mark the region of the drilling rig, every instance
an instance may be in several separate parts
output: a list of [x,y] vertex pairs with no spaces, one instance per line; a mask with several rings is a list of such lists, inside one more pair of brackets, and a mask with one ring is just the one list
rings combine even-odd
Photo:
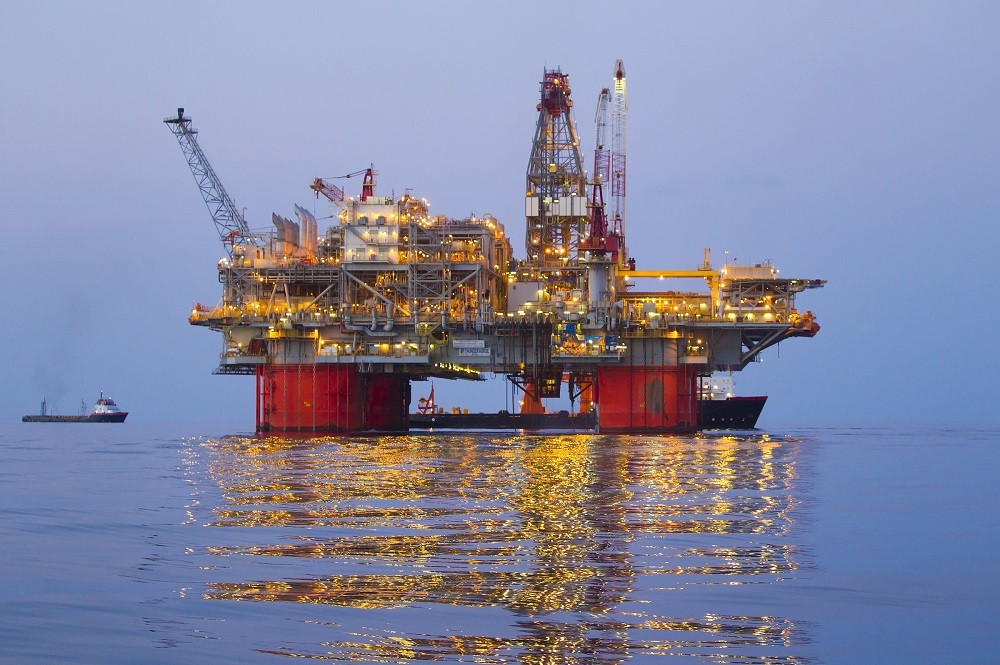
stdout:
[[[488,214],[457,219],[431,214],[429,202],[408,192],[398,198],[379,194],[373,165],[341,177],[363,176],[360,194],[353,197],[331,178],[313,178],[309,186],[317,201],[330,206],[333,223],[323,231],[314,212],[295,204],[296,222],[276,212],[271,217],[273,232],[252,233],[211,167],[182,108],[164,121],[176,135],[227,252],[217,266],[224,293],[217,306],[195,306],[188,322],[220,332],[224,342],[217,373],[256,375],[256,429],[261,432],[310,432],[405,431],[408,427],[411,382],[433,378],[479,380],[487,373],[502,374],[523,391],[522,414],[542,413],[544,399],[560,396],[563,385],[603,432],[685,432],[699,428],[697,379],[717,371],[740,371],[767,347],[792,337],[812,337],[819,329],[811,313],[795,309],[796,294],[825,284],[823,279],[784,279],[770,263],[712,268],[708,249],[700,266],[689,270],[637,270],[625,247],[625,69],[618,60],[611,85],[598,95],[594,173],[588,181],[576,129],[568,75],[559,69],[543,69],[536,126],[526,173],[525,208],[525,259],[515,259],[502,223]],[[638,279],[690,279],[707,284],[707,291],[637,290]]]

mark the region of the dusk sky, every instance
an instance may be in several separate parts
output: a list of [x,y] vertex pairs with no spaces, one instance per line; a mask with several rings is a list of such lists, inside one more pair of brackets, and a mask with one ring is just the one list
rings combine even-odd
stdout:
[[[140,422],[216,423],[232,432],[254,428],[253,378],[212,376],[221,348],[220,336],[185,321],[194,301],[213,305],[221,295],[215,264],[224,251],[176,140],[161,120],[185,106],[211,163],[253,228],[269,227],[272,210],[290,217],[295,204],[330,214],[307,187],[313,178],[337,176],[375,164],[382,194],[412,192],[430,200],[432,213],[456,217],[490,212],[505,224],[518,257],[524,257],[523,191],[543,68],[559,67],[570,77],[584,156],[591,161],[596,95],[610,80],[616,58],[624,60],[628,83],[628,244],[640,268],[689,269],[701,264],[703,247],[712,247],[713,263],[772,260],[785,276],[829,279],[826,288],[802,293],[797,304],[814,312],[823,329],[815,339],[790,339],[736,377],[739,393],[770,396],[759,426],[904,423],[996,423],[1000,354],[994,338],[1000,316],[989,294],[1000,276],[996,259],[1000,218],[1000,4],[995,2],[579,3],[26,2],[6,2],[0,43],[2,275],[8,285],[1,418],[7,422],[36,411],[43,396],[66,414],[104,389]],[[488,411],[503,408],[503,388],[435,381],[438,403]],[[428,385],[414,383],[414,400]]]

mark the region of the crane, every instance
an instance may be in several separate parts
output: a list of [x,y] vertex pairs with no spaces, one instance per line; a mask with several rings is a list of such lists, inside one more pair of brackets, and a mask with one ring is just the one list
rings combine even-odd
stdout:
[[619,239],[623,265],[627,255],[625,248],[625,237],[626,157],[626,116],[627,108],[625,72],[622,60],[618,59],[614,71],[614,88],[611,107],[611,185],[612,223],[611,234]]
[[609,169],[609,152],[605,145],[607,126],[607,113],[610,96],[610,90],[604,87],[599,94],[595,115],[596,133],[596,143],[594,157],[594,176],[591,186],[591,194],[588,203],[590,218],[588,236],[580,242],[580,249],[588,251],[595,256],[601,256],[608,250],[615,250],[613,239],[608,237],[608,232],[603,191],[603,183],[607,180]]
[[190,117],[184,117],[184,108],[177,108],[177,117],[167,117],[164,121],[177,139],[215,224],[220,237],[230,259],[232,259],[234,246],[260,246],[260,240],[252,234],[243,216],[237,208],[214,171],[196,139],[197,131],[192,128]]
[[330,201],[334,203],[341,203],[345,201],[345,193],[340,187],[326,179],[316,177],[310,187],[317,195],[322,194]]
[[[317,195],[321,194],[334,204],[342,204],[347,197],[343,189],[328,179],[320,178],[315,178],[310,187]],[[360,199],[363,204],[369,197],[374,195],[375,180],[376,172],[372,163],[367,169],[362,169],[336,178],[339,179],[347,179],[364,174]]]

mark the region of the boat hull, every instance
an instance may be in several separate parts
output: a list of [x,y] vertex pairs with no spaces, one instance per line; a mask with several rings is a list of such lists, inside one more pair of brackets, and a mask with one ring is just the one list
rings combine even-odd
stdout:
[[469,413],[409,414],[409,429],[458,429],[487,430],[491,429],[568,430],[576,430],[593,431],[596,425],[596,417],[592,414],[572,415],[565,411],[554,413],[531,414],[503,412],[493,413]]
[[119,423],[124,422],[128,414],[127,412],[121,412],[119,413],[93,414],[82,416],[27,415],[22,417],[22,422],[66,423]]
[[701,429],[754,429],[767,399],[767,396],[743,396],[739,397],[730,397],[724,400],[699,400],[699,421]]
[[[505,429],[594,431],[598,423],[595,414],[571,414],[565,410],[557,413],[529,414],[503,412],[493,413],[469,413],[409,414],[409,429],[461,429],[480,430]],[[754,429],[767,399],[766,395],[765,396],[730,397],[724,400],[702,400],[698,402],[699,429]]]

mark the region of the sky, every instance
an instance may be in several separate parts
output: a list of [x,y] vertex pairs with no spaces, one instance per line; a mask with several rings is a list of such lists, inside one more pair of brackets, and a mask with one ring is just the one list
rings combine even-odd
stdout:
[[[760,425],[997,423],[999,357],[994,337],[1000,317],[988,293],[997,282],[1000,130],[1000,5],[992,2],[727,3],[710,2],[536,3],[19,2],[7,2],[0,51],[0,218],[4,247],[0,273],[8,287],[0,420],[35,412],[42,397],[67,414],[105,389],[140,422],[215,422],[242,432],[253,428],[253,378],[212,376],[222,344],[219,335],[186,323],[193,302],[215,303],[220,294],[215,265],[223,249],[176,140],[161,121],[183,105],[213,166],[253,228],[268,226],[272,210],[290,217],[296,203],[321,210],[307,184],[376,164],[381,192],[401,194],[407,188],[430,200],[432,213],[452,216],[491,213],[505,224],[518,256],[523,256],[523,192],[543,68],[560,67],[570,78],[584,156],[593,151],[593,111],[600,88],[609,85],[616,58],[624,60],[628,83],[628,244],[640,268],[687,269],[701,264],[703,247],[712,247],[713,263],[772,260],[785,276],[827,279],[827,287],[799,295],[798,308],[813,311],[822,327],[817,338],[788,340],[736,377],[738,393],[770,396]],[[493,411],[504,398],[503,380],[484,385],[436,381],[438,403]]]

